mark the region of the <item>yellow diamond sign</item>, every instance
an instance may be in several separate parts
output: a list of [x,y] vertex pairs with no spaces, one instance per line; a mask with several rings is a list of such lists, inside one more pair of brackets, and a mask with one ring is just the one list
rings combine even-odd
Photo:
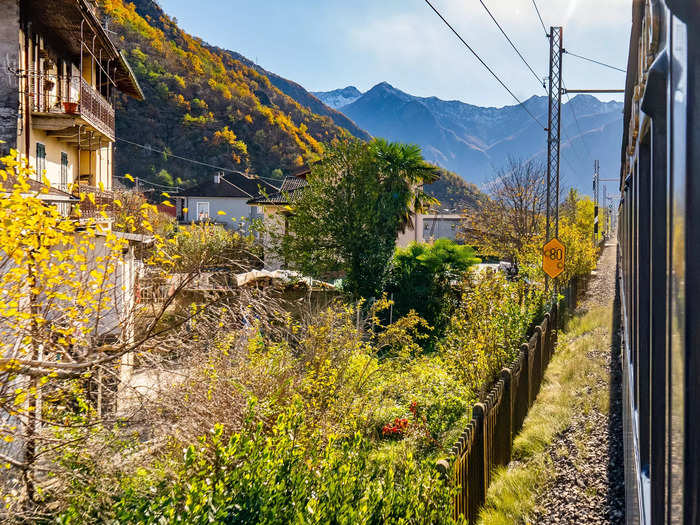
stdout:
[[565,247],[557,238],[553,238],[543,246],[543,261],[542,265],[544,272],[552,278],[555,278],[563,272],[565,267],[566,253]]

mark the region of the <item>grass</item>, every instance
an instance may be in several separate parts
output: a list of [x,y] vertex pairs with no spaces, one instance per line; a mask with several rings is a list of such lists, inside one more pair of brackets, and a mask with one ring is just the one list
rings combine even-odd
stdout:
[[596,388],[596,384],[601,380],[607,383],[608,375],[605,359],[591,359],[588,355],[593,348],[600,348],[602,341],[609,341],[612,318],[612,307],[594,308],[583,315],[574,317],[560,336],[558,349],[548,367],[542,388],[526,419],[520,434],[515,438],[513,446],[513,461],[508,467],[499,469],[494,474],[485,505],[480,514],[479,523],[483,525],[511,525],[515,523],[530,523],[537,508],[537,496],[545,487],[553,475],[553,468],[548,451],[557,436],[569,426],[575,413],[587,413],[595,408],[606,413],[608,407],[607,388]]

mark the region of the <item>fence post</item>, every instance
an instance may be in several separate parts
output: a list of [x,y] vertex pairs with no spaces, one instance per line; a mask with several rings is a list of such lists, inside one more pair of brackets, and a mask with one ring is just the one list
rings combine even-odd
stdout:
[[499,451],[499,459],[498,464],[504,466],[510,462],[512,450],[513,428],[513,402],[512,379],[512,374],[511,369],[502,369],[500,377],[503,385],[499,417],[499,424],[497,430],[497,448]]
[[471,457],[469,468],[471,481],[473,482],[469,488],[469,497],[467,517],[470,523],[475,523],[478,516],[478,510],[485,500],[487,486],[486,485],[488,477],[486,472],[487,464],[486,460],[487,448],[485,426],[486,406],[480,402],[474,405],[472,412],[472,417],[475,423],[475,432]]
[[530,378],[529,363],[529,348],[528,344],[524,343],[521,346],[521,366],[519,383],[518,388],[518,393],[516,397],[517,430],[520,429],[528,411],[529,405]]
[[544,337],[544,345],[546,353],[546,358],[545,369],[549,362],[553,354],[552,341],[551,337],[552,331],[552,318],[549,312],[544,315],[545,320],[542,324],[545,326]]
[[541,387],[541,385],[544,375],[544,372],[546,367],[545,358],[545,343],[543,335],[543,331],[541,325],[535,326],[535,332],[537,336],[536,352],[537,352],[539,358],[537,374],[537,382],[535,398]]

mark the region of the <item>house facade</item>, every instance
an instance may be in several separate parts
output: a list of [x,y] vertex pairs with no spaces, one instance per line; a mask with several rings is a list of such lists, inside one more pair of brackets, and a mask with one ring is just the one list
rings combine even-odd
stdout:
[[397,239],[397,246],[402,248],[408,246],[411,242],[424,243],[430,243],[438,239],[449,239],[457,242],[457,235],[462,217],[460,214],[440,212],[435,213],[421,214],[413,213],[412,218],[413,226],[408,226],[403,232],[399,232]]
[[212,179],[183,192],[177,199],[176,207],[178,220],[183,223],[206,222],[220,224],[226,228],[247,231],[253,220],[262,217],[262,207],[248,202],[256,195],[277,192],[277,188],[261,180],[234,173],[216,173]]
[[[106,233],[111,230],[113,205],[112,180],[115,133],[115,98],[120,93],[139,99],[143,96],[137,81],[124,57],[109,37],[98,16],[97,4],[91,0],[0,0],[0,56],[4,67],[0,80],[0,155],[8,155],[12,149],[36,171],[30,188],[38,198],[56,205],[63,215],[79,221],[95,219],[100,226],[94,242],[93,259],[86,264],[88,271],[105,251]],[[113,289],[122,291],[117,297],[114,315],[105,315],[96,330],[99,336],[129,340],[133,335],[134,290],[138,268],[135,248],[144,242],[136,236],[117,232],[117,236],[123,236],[130,242],[114,275]],[[129,373],[131,355],[122,358],[122,372]],[[81,194],[91,196],[79,202]],[[75,207],[80,203],[80,216]],[[79,227],[75,235],[83,235]]]
[[[45,175],[54,191],[45,198],[60,201],[73,188],[73,193],[94,193],[96,204],[91,206],[92,200],[81,205],[82,216],[97,215],[96,206],[109,204],[112,197],[113,146],[115,139],[115,98],[118,91],[141,100],[143,95],[126,61],[109,37],[97,15],[97,5],[91,0],[0,0],[0,51],[6,70],[0,78],[0,153],[7,154],[13,148],[35,168],[38,183]],[[70,207],[64,206],[65,213],[70,213]]]

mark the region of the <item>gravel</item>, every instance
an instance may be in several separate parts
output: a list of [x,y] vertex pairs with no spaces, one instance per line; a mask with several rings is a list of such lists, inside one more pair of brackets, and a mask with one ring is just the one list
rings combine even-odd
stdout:
[[[611,346],[604,344],[591,350],[585,358],[600,360],[611,371],[604,384],[592,384],[584,395],[605,389],[609,392],[610,406],[609,415],[594,408],[587,413],[575,416],[570,426],[559,435],[547,452],[556,474],[538,499],[538,514],[533,522],[539,524],[623,524],[625,520],[624,477],[622,438],[619,338],[613,337]],[[610,242],[606,247],[580,307],[583,312],[595,306],[607,306],[614,302],[616,278],[616,244]],[[618,328],[614,325],[607,332],[614,330],[616,334]],[[611,340],[607,336],[600,341]]]

